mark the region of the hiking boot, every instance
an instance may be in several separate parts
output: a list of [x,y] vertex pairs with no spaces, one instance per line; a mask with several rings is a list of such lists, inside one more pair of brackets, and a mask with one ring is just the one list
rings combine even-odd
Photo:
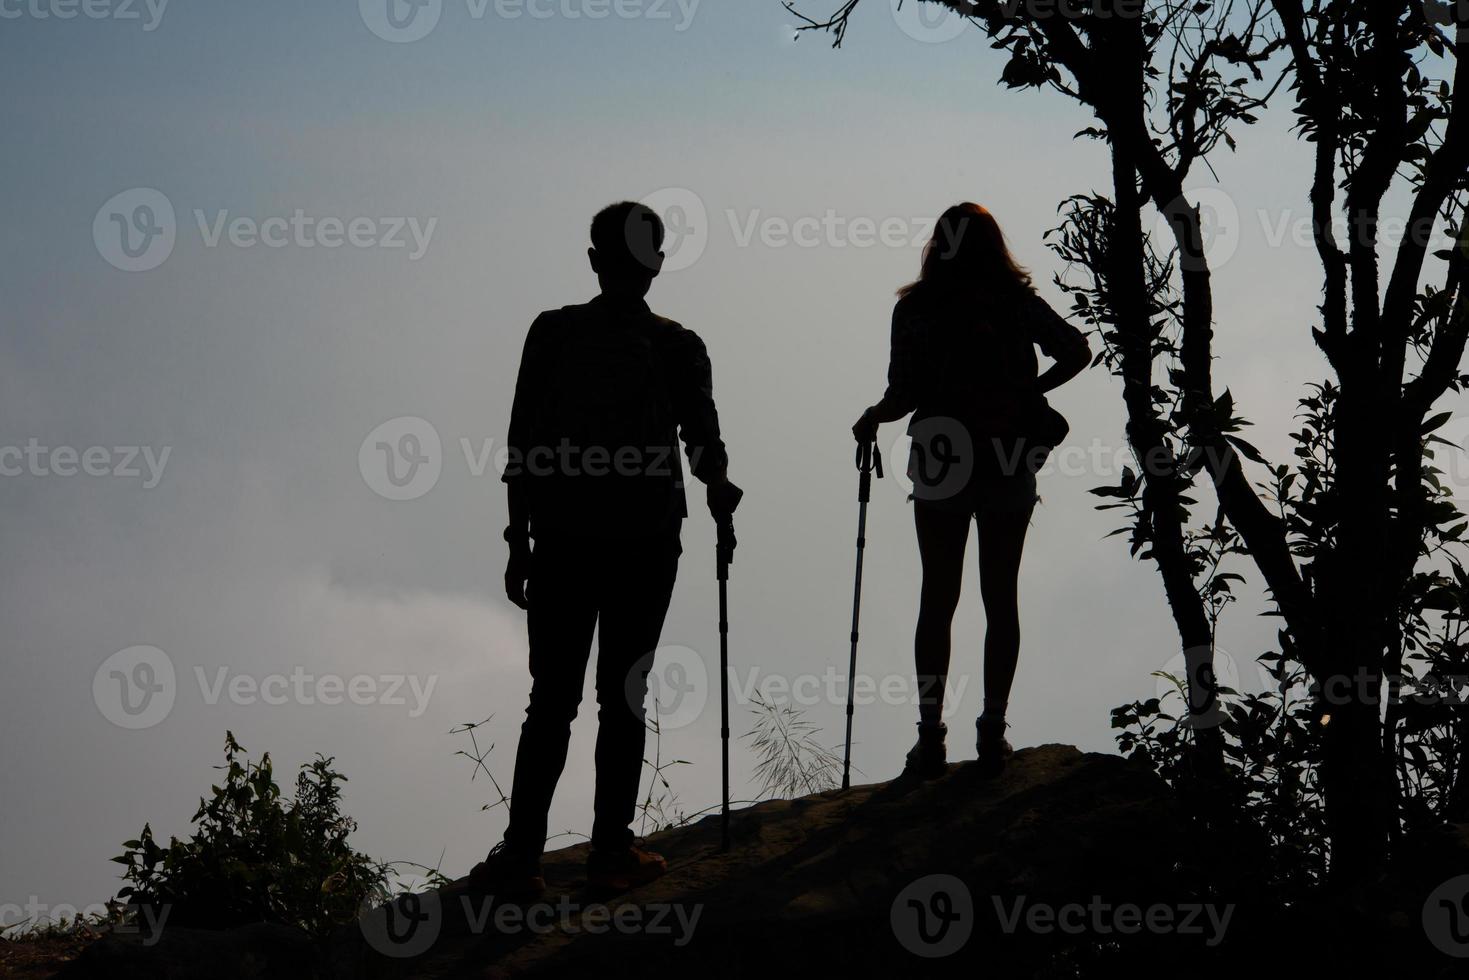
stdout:
[[937,778],[947,774],[947,764],[945,740],[947,727],[943,722],[933,723],[918,722],[918,740],[906,756],[906,763],[902,775],[927,780]]
[[1003,771],[1007,759],[1013,752],[1013,747],[1004,738],[1004,732],[1007,725],[1003,719],[993,721],[982,716],[976,721],[977,737],[976,745],[978,756],[976,762],[981,775],[987,778],[996,776]]
[[667,870],[667,862],[661,855],[633,844],[618,848],[593,848],[587,863],[588,883],[590,887],[599,891],[624,892],[648,883],[664,875]]
[[534,899],[540,897],[546,888],[539,855],[512,848],[508,842],[501,840],[489,853],[484,861],[474,866],[469,875],[470,885],[476,889],[506,900]]

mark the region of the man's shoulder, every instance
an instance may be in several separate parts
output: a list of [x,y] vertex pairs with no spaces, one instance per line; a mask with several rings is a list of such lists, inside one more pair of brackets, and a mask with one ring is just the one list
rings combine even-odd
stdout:
[[[541,312],[536,318],[537,322],[543,321],[552,322],[564,322],[591,319],[605,319],[608,315],[606,309],[594,301],[575,304],[570,304]],[[649,322],[672,333],[693,333],[676,321],[649,311],[645,314]]]
[[566,307],[558,309],[542,311],[534,317],[527,332],[528,339],[534,339],[555,327],[556,323],[564,318]]
[[568,305],[553,309],[544,310],[535,317],[529,329],[527,339],[531,344],[556,343],[564,341],[570,333],[574,333],[579,325],[584,325],[590,322],[593,314],[590,304],[583,303]]
[[697,334],[691,329],[686,327],[676,320],[654,313],[650,313],[650,321],[656,329],[675,339],[697,342],[701,342]]
[[590,304],[582,303],[580,304],[570,304],[558,308],[545,310],[538,314],[533,324],[550,325],[572,321],[584,317],[588,314]]
[[692,361],[708,360],[707,348],[701,337],[694,331],[671,319],[654,314],[652,320],[663,344],[677,355]]
[[[606,319],[606,313],[595,302],[568,305],[541,312],[532,325],[530,333],[544,335],[591,325]],[[648,329],[660,343],[674,350],[702,353],[705,349],[704,341],[696,332],[673,319],[648,311],[645,315]]]

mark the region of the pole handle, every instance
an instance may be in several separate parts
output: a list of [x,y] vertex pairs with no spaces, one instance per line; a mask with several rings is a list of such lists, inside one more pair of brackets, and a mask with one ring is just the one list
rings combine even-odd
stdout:
[[884,477],[880,451],[874,442],[868,441],[859,444],[856,457],[856,465],[859,471],[859,503],[866,503],[870,501],[871,481],[873,475],[880,479]]
[[874,441],[864,441],[859,443],[856,453],[855,466],[862,472],[874,472],[880,480],[884,475],[880,450]]
[[728,578],[728,566],[733,563],[736,541],[732,517],[727,516],[717,520],[716,525],[717,532],[716,545],[716,553],[720,581]]
[[716,517],[716,551],[719,580],[724,581],[728,576],[728,565],[733,563],[736,542],[733,521],[733,512],[743,497],[743,492],[731,485],[734,495],[733,503],[728,513]]

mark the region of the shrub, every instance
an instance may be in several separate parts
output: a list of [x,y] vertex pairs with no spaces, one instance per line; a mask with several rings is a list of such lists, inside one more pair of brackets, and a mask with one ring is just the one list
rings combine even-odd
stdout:
[[357,824],[339,811],[340,785],[347,778],[333,769],[333,758],[320,756],[300,768],[293,800],[282,800],[268,753],[251,763],[232,734],[227,732],[223,783],[212,787],[212,799],[202,799],[192,819],[198,829],[187,841],[171,838],[167,848],[158,845],[148,824],[137,839],[124,842],[125,852],[113,860],[125,866],[123,877],[129,884],[117,893],[135,909],[147,906],[167,909],[169,923],[218,929],[260,920],[292,925],[318,935],[355,918],[362,900],[387,889],[389,867],[354,851],[347,840]]

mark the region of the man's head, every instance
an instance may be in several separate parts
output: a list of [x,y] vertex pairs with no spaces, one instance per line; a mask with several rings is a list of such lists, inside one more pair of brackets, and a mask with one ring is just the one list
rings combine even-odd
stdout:
[[589,259],[604,292],[645,296],[664,261],[662,250],[665,234],[663,222],[653,210],[640,203],[625,201],[608,206],[596,215],[591,226],[591,246],[588,251]]

